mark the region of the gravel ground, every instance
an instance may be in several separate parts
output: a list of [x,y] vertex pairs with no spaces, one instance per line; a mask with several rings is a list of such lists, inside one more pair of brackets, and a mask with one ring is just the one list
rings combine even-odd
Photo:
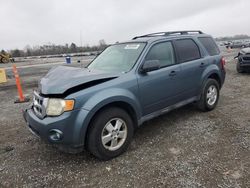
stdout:
[[[213,112],[204,113],[197,111],[192,104],[145,123],[137,130],[131,145],[126,153],[121,156],[110,161],[104,162],[99,161],[86,152],[75,155],[62,153],[51,146],[44,143],[29,132],[22,117],[21,110],[29,104],[13,104],[16,93],[15,88],[0,89],[0,104],[1,108],[0,127],[0,187],[125,187],[235,187],[250,187],[250,74],[237,74],[232,54],[227,54],[227,76],[217,108]],[[26,93],[31,94],[33,88],[25,88]]]

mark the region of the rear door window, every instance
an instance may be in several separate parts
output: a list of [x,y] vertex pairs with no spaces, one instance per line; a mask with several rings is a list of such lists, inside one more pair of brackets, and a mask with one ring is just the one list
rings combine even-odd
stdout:
[[199,48],[195,42],[191,39],[180,39],[175,41],[175,46],[177,53],[179,62],[181,63],[198,59],[201,57]]
[[175,64],[175,60],[173,47],[171,42],[163,42],[161,43],[155,44],[150,50],[147,55],[145,59],[146,60],[158,60],[160,62],[160,66],[163,67],[169,66]]
[[214,41],[211,37],[199,37],[198,39],[202,44],[205,48],[210,56],[212,56],[220,54],[219,48],[218,47]]

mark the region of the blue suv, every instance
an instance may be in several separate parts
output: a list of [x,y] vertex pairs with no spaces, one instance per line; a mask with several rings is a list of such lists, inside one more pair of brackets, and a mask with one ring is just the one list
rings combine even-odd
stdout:
[[210,111],[216,107],[219,97],[219,93],[225,79],[225,60],[221,55],[218,47],[212,37],[200,31],[177,31],[154,33],[135,37],[129,41],[112,45],[107,48],[85,68],[79,68],[60,66],[50,70],[46,76],[39,83],[38,90],[34,92],[33,101],[29,108],[25,109],[23,115],[31,132],[37,135],[46,141],[55,145],[60,149],[70,153],[79,152],[85,149],[101,160],[108,160],[121,154],[127,149],[137,127],[146,121],[187,104],[194,103],[203,111]]

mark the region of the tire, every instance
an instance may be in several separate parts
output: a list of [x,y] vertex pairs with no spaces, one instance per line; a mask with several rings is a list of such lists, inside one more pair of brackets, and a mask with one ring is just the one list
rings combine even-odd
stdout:
[[96,157],[101,160],[109,160],[120,155],[126,151],[132,139],[134,133],[134,129],[133,122],[131,118],[126,111],[120,108],[115,107],[111,107],[103,110],[97,114],[92,122],[88,131],[87,138],[87,150]]
[[[202,111],[209,111],[213,110],[216,106],[218,102],[219,98],[219,94],[220,90],[219,89],[219,85],[217,81],[213,79],[207,79],[207,80],[204,85],[202,91],[200,99],[197,103],[197,107]],[[213,91],[215,92],[212,92]]]
[[3,63],[8,63],[9,62],[8,59],[4,58],[2,58],[1,61]]
[[238,73],[243,73],[244,72],[240,66],[238,62],[237,61],[236,69]]

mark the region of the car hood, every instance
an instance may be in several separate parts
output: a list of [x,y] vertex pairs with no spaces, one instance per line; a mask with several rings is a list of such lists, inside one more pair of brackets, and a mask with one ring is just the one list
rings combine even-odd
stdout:
[[68,93],[69,95],[69,90],[75,90],[73,91],[81,90],[85,88],[93,86],[110,80],[119,77],[119,74],[109,73],[98,71],[93,71],[86,68],[79,68],[64,66],[59,66],[55,68],[53,68],[48,72],[46,76],[42,78],[39,85],[39,89],[41,93],[45,95],[62,94]]
[[247,48],[243,48],[241,51],[242,54],[249,54],[250,52],[250,48],[249,47]]

